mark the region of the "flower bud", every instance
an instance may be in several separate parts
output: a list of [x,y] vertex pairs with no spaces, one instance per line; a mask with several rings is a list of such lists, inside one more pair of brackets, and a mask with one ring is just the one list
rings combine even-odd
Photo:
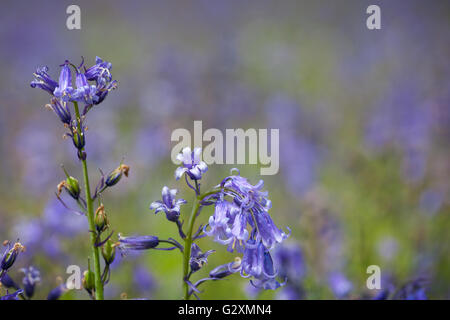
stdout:
[[103,245],[102,250],[102,255],[106,264],[108,265],[112,264],[115,258],[116,249],[114,248],[118,245],[115,243],[110,239]]
[[95,288],[95,274],[90,270],[86,270],[85,272],[84,270],[82,282],[83,286],[88,292],[92,292]]
[[63,188],[68,192],[70,196],[76,200],[78,200],[80,195],[80,188],[79,183],[77,179],[71,176],[68,176],[66,180],[64,180],[58,184],[57,188],[58,192],[57,191],[58,197],[61,193]]
[[83,132],[79,132],[80,130],[74,127],[73,129],[72,140],[75,147],[79,150],[83,149],[85,145],[85,139],[84,128],[81,130]]
[[102,233],[104,231],[108,228],[109,222],[107,216],[105,212],[104,206],[102,203],[97,209],[95,213],[94,224],[95,222],[96,229],[98,233]]
[[130,168],[128,165],[122,164],[121,165],[112,171],[107,177],[105,181],[105,184],[109,187],[110,187],[118,183],[120,180],[123,174],[127,177],[128,177],[129,170]]
[[4,245],[8,245],[8,249],[5,251],[1,259],[0,264],[0,268],[2,271],[6,271],[11,268],[20,252],[24,252],[25,251],[25,247],[21,245],[21,244],[17,242],[11,248],[11,243],[5,240]]

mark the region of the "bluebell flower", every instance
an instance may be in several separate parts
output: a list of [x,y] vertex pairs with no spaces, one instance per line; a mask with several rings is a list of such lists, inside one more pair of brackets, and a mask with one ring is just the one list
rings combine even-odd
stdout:
[[40,274],[39,270],[35,268],[32,266],[28,267],[30,268],[23,268],[20,270],[24,273],[24,277],[22,281],[24,288],[25,293],[28,298],[31,298],[34,294],[36,284],[37,284],[41,281]]
[[162,211],[165,212],[166,216],[169,221],[175,222],[179,219],[180,213],[180,206],[187,203],[187,201],[183,199],[175,199],[177,193],[177,189],[170,189],[165,185],[162,190],[162,201],[156,201],[152,202],[150,206],[150,210],[155,210],[155,214]]
[[73,94],[73,99],[77,101],[84,102],[86,106],[87,105],[92,105],[94,102],[94,98],[97,91],[97,89],[95,85],[90,85],[87,78],[84,73],[83,73],[78,69],[77,68],[76,79],[76,87],[77,87],[74,93]]
[[223,200],[218,200],[216,203],[214,213],[209,219],[208,225],[205,226],[203,231],[207,235],[214,238],[214,241],[218,242],[224,245],[228,245],[233,241],[233,237],[230,225],[229,226],[230,216],[230,212],[232,209],[232,205],[230,202]]
[[61,66],[62,68],[60,73],[58,86],[55,89],[53,93],[55,97],[59,98],[66,102],[71,100],[72,99],[72,95],[74,92],[74,90],[72,86],[72,77],[70,67],[70,63],[67,59]]
[[273,261],[268,249],[263,244],[260,240],[259,244],[251,238],[247,243],[242,260],[241,271],[241,275],[245,278],[251,277],[250,283],[254,286],[258,288],[274,290],[285,284],[277,281],[278,274],[274,268]]
[[155,248],[159,245],[159,241],[158,237],[154,236],[135,236],[123,237],[120,233],[119,235],[119,243],[120,241],[119,249],[126,251],[127,250],[143,250]]
[[86,69],[84,74],[88,81],[97,81],[97,83],[103,83],[110,82],[112,78],[110,71],[112,65],[110,62],[104,61],[99,57],[97,55],[96,60],[96,64],[90,68]]
[[[280,243],[289,236],[275,225],[268,212],[271,207],[271,202],[268,198],[268,191],[262,191],[264,182],[261,180],[257,185],[253,185],[245,178],[238,175],[233,175],[224,179],[220,186],[225,189],[216,202],[216,209],[214,214],[209,221],[209,230],[205,227],[206,234],[215,238],[215,240],[223,244],[228,244],[228,251],[233,252],[235,248],[238,252],[242,252],[245,246],[246,241],[249,237],[248,226],[252,229],[251,234],[253,234],[256,242],[262,241],[265,247],[270,250],[278,243]],[[227,195],[233,199],[233,203],[231,204],[223,198]]]
[[70,110],[68,106],[67,107],[67,102],[65,102],[53,97],[51,100],[50,104],[47,104],[46,107],[54,111],[55,113],[59,118],[65,125],[70,125],[72,121],[72,118]]
[[233,192],[228,193],[241,208],[245,212],[249,213],[247,220],[248,222],[256,232],[256,241],[261,240],[266,248],[271,249],[278,243],[280,243],[289,236],[275,225],[268,212],[271,207],[271,202],[268,198],[268,191],[262,191],[264,183],[261,179],[257,185],[251,185],[247,179],[239,175],[233,175],[225,179],[222,183],[223,187],[233,190]]
[[50,94],[53,95],[53,93],[58,85],[58,83],[51,78],[47,72],[48,72],[48,68],[49,67],[45,66],[43,67],[37,68],[36,73],[35,71],[34,75],[36,79],[31,82],[30,86],[34,88],[37,87],[42,89],[46,91]]
[[7,246],[7,248],[3,254],[3,255],[0,262],[0,275],[7,272],[13,265],[16,260],[18,256],[21,252],[25,251],[25,247],[23,246],[18,242],[13,245],[12,246],[11,242],[8,241],[3,244]]
[[96,81],[96,90],[95,94],[93,98],[93,104],[97,105],[101,103],[106,97],[109,92],[117,87],[117,81],[112,79],[111,71],[112,64],[109,62],[103,60],[97,56],[95,65],[85,70],[84,74],[87,80],[92,81]]
[[207,263],[207,257],[211,254],[215,252],[215,250],[207,250],[209,251],[203,253],[197,244],[193,243],[192,242],[191,249],[191,254],[189,263],[190,263],[191,272],[193,273],[199,270],[203,267],[203,265]]
[[19,295],[23,293],[23,291],[24,290],[20,289],[15,292],[9,295],[7,290],[7,294],[4,296],[0,297],[0,300],[19,300]]
[[114,80],[112,81],[107,83],[97,84],[95,96],[93,98],[94,105],[97,105],[101,103],[106,97],[109,92],[117,88],[117,82],[118,81]]
[[[149,249],[166,250],[172,250],[176,248],[182,249],[180,244],[179,244],[172,239],[170,240],[162,240],[155,236],[146,236],[148,235],[140,236],[132,236],[124,237],[119,233],[119,245],[118,247],[121,251],[122,255],[126,255],[130,251],[140,251]],[[163,248],[158,247],[160,243],[168,243],[174,246],[173,247]]]
[[177,181],[186,173],[191,180],[201,180],[202,176],[208,169],[206,163],[201,160],[201,152],[202,152],[201,148],[195,148],[191,153],[191,149],[189,147],[185,147],[180,154],[177,155],[176,159],[181,162],[181,166],[177,168],[175,172],[175,177]]

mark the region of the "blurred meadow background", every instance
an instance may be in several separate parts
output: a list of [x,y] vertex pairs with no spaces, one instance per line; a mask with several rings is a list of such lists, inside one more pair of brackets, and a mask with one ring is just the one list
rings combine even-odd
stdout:
[[[49,291],[58,285],[58,277],[66,278],[66,267],[73,264],[86,269],[89,252],[87,220],[68,212],[55,198],[56,185],[64,178],[61,163],[81,181],[82,173],[71,141],[62,139],[64,129],[53,113],[44,108],[49,98],[40,90],[29,88],[37,66],[47,65],[51,76],[57,80],[60,65],[66,58],[78,65],[83,55],[88,65],[94,64],[96,55],[113,63],[112,75],[120,84],[101,105],[91,111],[88,119],[87,146],[92,185],[99,177],[98,167],[107,172],[117,167],[122,158],[131,168],[129,177],[104,194],[103,201],[113,229],[126,235],[142,234],[176,237],[176,229],[163,215],[149,211],[150,202],[160,199],[163,185],[180,189],[180,196],[191,202],[192,192],[174,177],[175,166],[170,159],[172,131],[178,128],[193,130],[193,120],[203,120],[203,128],[280,128],[280,171],[274,176],[260,176],[259,165],[212,165],[202,180],[204,187],[214,187],[236,166],[254,185],[263,178],[273,204],[271,214],[278,227],[290,226],[292,233],[282,246],[291,253],[274,255],[278,268],[290,276],[287,285],[275,291],[257,292],[239,275],[203,285],[202,299],[370,299],[380,292],[366,289],[367,266],[380,265],[383,288],[398,288],[417,280],[429,299],[450,299],[450,212],[449,208],[450,176],[450,6],[448,1],[113,1],[75,1],[81,7],[81,30],[66,30],[68,1],[4,1],[0,4],[0,105],[0,240],[20,240],[27,248],[9,275],[17,282],[22,281],[19,268],[32,265],[40,269],[42,281],[36,288],[36,298],[45,299]],[[108,299],[119,299],[124,292],[128,298],[181,299],[181,254],[154,250],[122,258],[118,253],[105,294]],[[203,250],[216,249],[195,279],[205,276],[214,267],[235,259],[224,247],[204,237],[199,244]],[[381,5],[382,30],[366,29],[366,8],[371,4]],[[89,299],[84,291],[70,291],[65,299]],[[205,222],[212,211],[209,207],[198,221]],[[182,216],[189,214],[189,206],[183,207]]]

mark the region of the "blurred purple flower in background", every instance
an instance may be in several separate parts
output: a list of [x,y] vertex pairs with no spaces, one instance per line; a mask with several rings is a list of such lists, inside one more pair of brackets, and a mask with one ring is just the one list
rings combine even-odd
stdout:
[[154,290],[156,289],[157,285],[156,279],[154,277],[147,269],[145,266],[141,265],[137,265],[134,269],[133,274],[133,280],[135,288],[142,294],[146,294],[151,296]]
[[328,282],[333,293],[336,297],[336,298],[341,299],[346,298],[353,288],[353,285],[345,275],[341,272],[332,272],[328,277]]

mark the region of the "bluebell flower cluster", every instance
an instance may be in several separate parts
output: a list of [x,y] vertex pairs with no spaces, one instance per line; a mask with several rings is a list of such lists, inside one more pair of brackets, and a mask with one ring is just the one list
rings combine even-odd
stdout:
[[[85,106],[89,106],[86,111],[93,105],[101,103],[106,97],[109,92],[117,87],[117,81],[112,79],[111,72],[112,64],[96,56],[96,64],[88,68],[84,67],[84,58],[81,64],[77,67],[67,60],[62,64],[58,82],[52,79],[48,72],[49,68],[46,66],[37,68],[34,74],[35,78],[30,84],[33,88],[40,88],[57,98],[60,103],[74,102],[82,102]],[[75,81],[76,87],[72,87],[72,74],[71,67],[75,68]],[[95,83],[88,83],[92,81]]]
[[243,277],[247,278],[252,277],[251,283],[257,287],[267,289],[275,289],[282,285],[277,279],[278,274],[274,267],[270,251],[290,235],[275,225],[268,212],[271,207],[271,202],[268,198],[268,191],[262,191],[264,183],[262,179],[258,184],[253,185],[237,171],[237,175],[232,175],[224,179],[219,186],[222,190],[216,197],[214,214],[209,218],[209,222],[204,228],[204,233],[220,243],[228,246],[227,251],[243,253],[243,257],[240,272]]
[[[86,68],[83,57],[80,65],[76,66],[68,60],[62,64],[58,82],[52,79],[48,72],[48,67],[38,68],[35,74],[35,78],[31,83],[31,87],[43,89],[51,95],[50,104],[47,105],[49,109],[53,110],[63,124],[67,131],[64,137],[70,137],[77,152],[78,159],[82,162],[83,175],[85,188],[85,198],[81,194],[81,189],[77,179],[69,175],[63,167],[66,179],[58,184],[56,196],[65,207],[75,213],[87,216],[94,261],[94,272],[89,269],[85,272],[83,281],[84,287],[93,299],[103,299],[103,286],[110,281],[110,266],[114,261],[116,244],[111,241],[114,230],[105,236],[103,236],[105,232],[110,229],[109,220],[106,214],[105,208],[99,197],[104,190],[117,184],[123,175],[128,176],[129,166],[122,163],[115,169],[105,176],[101,170],[101,177],[93,195],[90,190],[89,175],[86,162],[87,154],[85,149],[86,143],[86,115],[92,107],[101,103],[112,89],[116,89],[117,81],[112,79],[111,70],[112,64],[97,57],[94,66]],[[33,295],[34,285],[39,277],[33,270],[26,270],[25,287],[26,294]],[[69,208],[60,196],[63,191],[76,201],[78,206],[82,210]],[[57,298],[58,292],[62,292],[62,287],[58,288],[50,295]],[[100,249],[104,260],[103,272],[101,272]],[[99,199],[99,207],[94,211],[93,201]],[[73,103],[73,110],[68,106]],[[79,104],[83,107],[80,113]],[[73,84],[73,75],[75,79]]]
[[[161,240],[155,236],[119,237],[119,248],[124,252],[131,250],[136,251],[151,249],[161,249],[166,250],[178,248],[183,255],[184,273],[183,280],[186,284],[185,298],[200,293],[198,286],[206,281],[220,280],[237,273],[249,280],[251,284],[257,288],[274,290],[285,284],[285,279],[279,282],[280,277],[274,264],[270,251],[285,240],[289,235],[275,225],[269,213],[271,206],[267,191],[263,191],[263,180],[254,186],[235,169],[237,173],[226,178],[210,192],[201,193],[199,181],[208,170],[208,166],[201,159],[201,148],[196,148],[192,151],[187,147],[176,157],[182,164],[175,170],[175,177],[177,181],[184,175],[187,186],[195,191],[196,201],[193,205],[193,210],[189,219],[187,232],[183,231],[183,224],[180,220],[181,212],[181,206],[187,203],[184,199],[176,199],[177,190],[164,186],[162,190],[162,200],[151,202],[150,209],[156,212],[164,212],[168,221],[177,223],[180,237],[184,240],[184,246],[173,239]],[[227,246],[227,251],[241,253],[243,258],[238,258],[233,262],[222,265],[212,270],[207,278],[201,279],[194,283],[189,279],[192,275],[206,265],[210,256],[215,250],[203,251],[195,241],[208,235],[219,243]],[[201,224],[194,233],[194,223],[202,208],[214,205],[214,214],[210,217],[206,225]],[[162,241],[174,245],[169,248],[158,248]]]
[[[85,116],[92,106],[100,104],[106,97],[109,92],[117,87],[117,81],[113,80],[110,72],[112,64],[97,57],[95,65],[88,68],[84,67],[84,58],[78,67],[67,60],[62,64],[58,82],[52,79],[48,72],[48,66],[38,68],[34,74],[35,78],[30,84],[32,88],[40,88],[51,95],[50,103],[46,105],[49,109],[53,110],[60,120],[68,130],[66,136],[71,138],[75,147],[78,151],[78,157],[83,160],[86,156],[82,151],[85,145],[85,135],[86,125],[84,124]],[[74,119],[69,104],[71,102],[80,103],[84,106],[81,117]],[[71,67],[75,72],[75,88],[72,82],[72,72]]]

